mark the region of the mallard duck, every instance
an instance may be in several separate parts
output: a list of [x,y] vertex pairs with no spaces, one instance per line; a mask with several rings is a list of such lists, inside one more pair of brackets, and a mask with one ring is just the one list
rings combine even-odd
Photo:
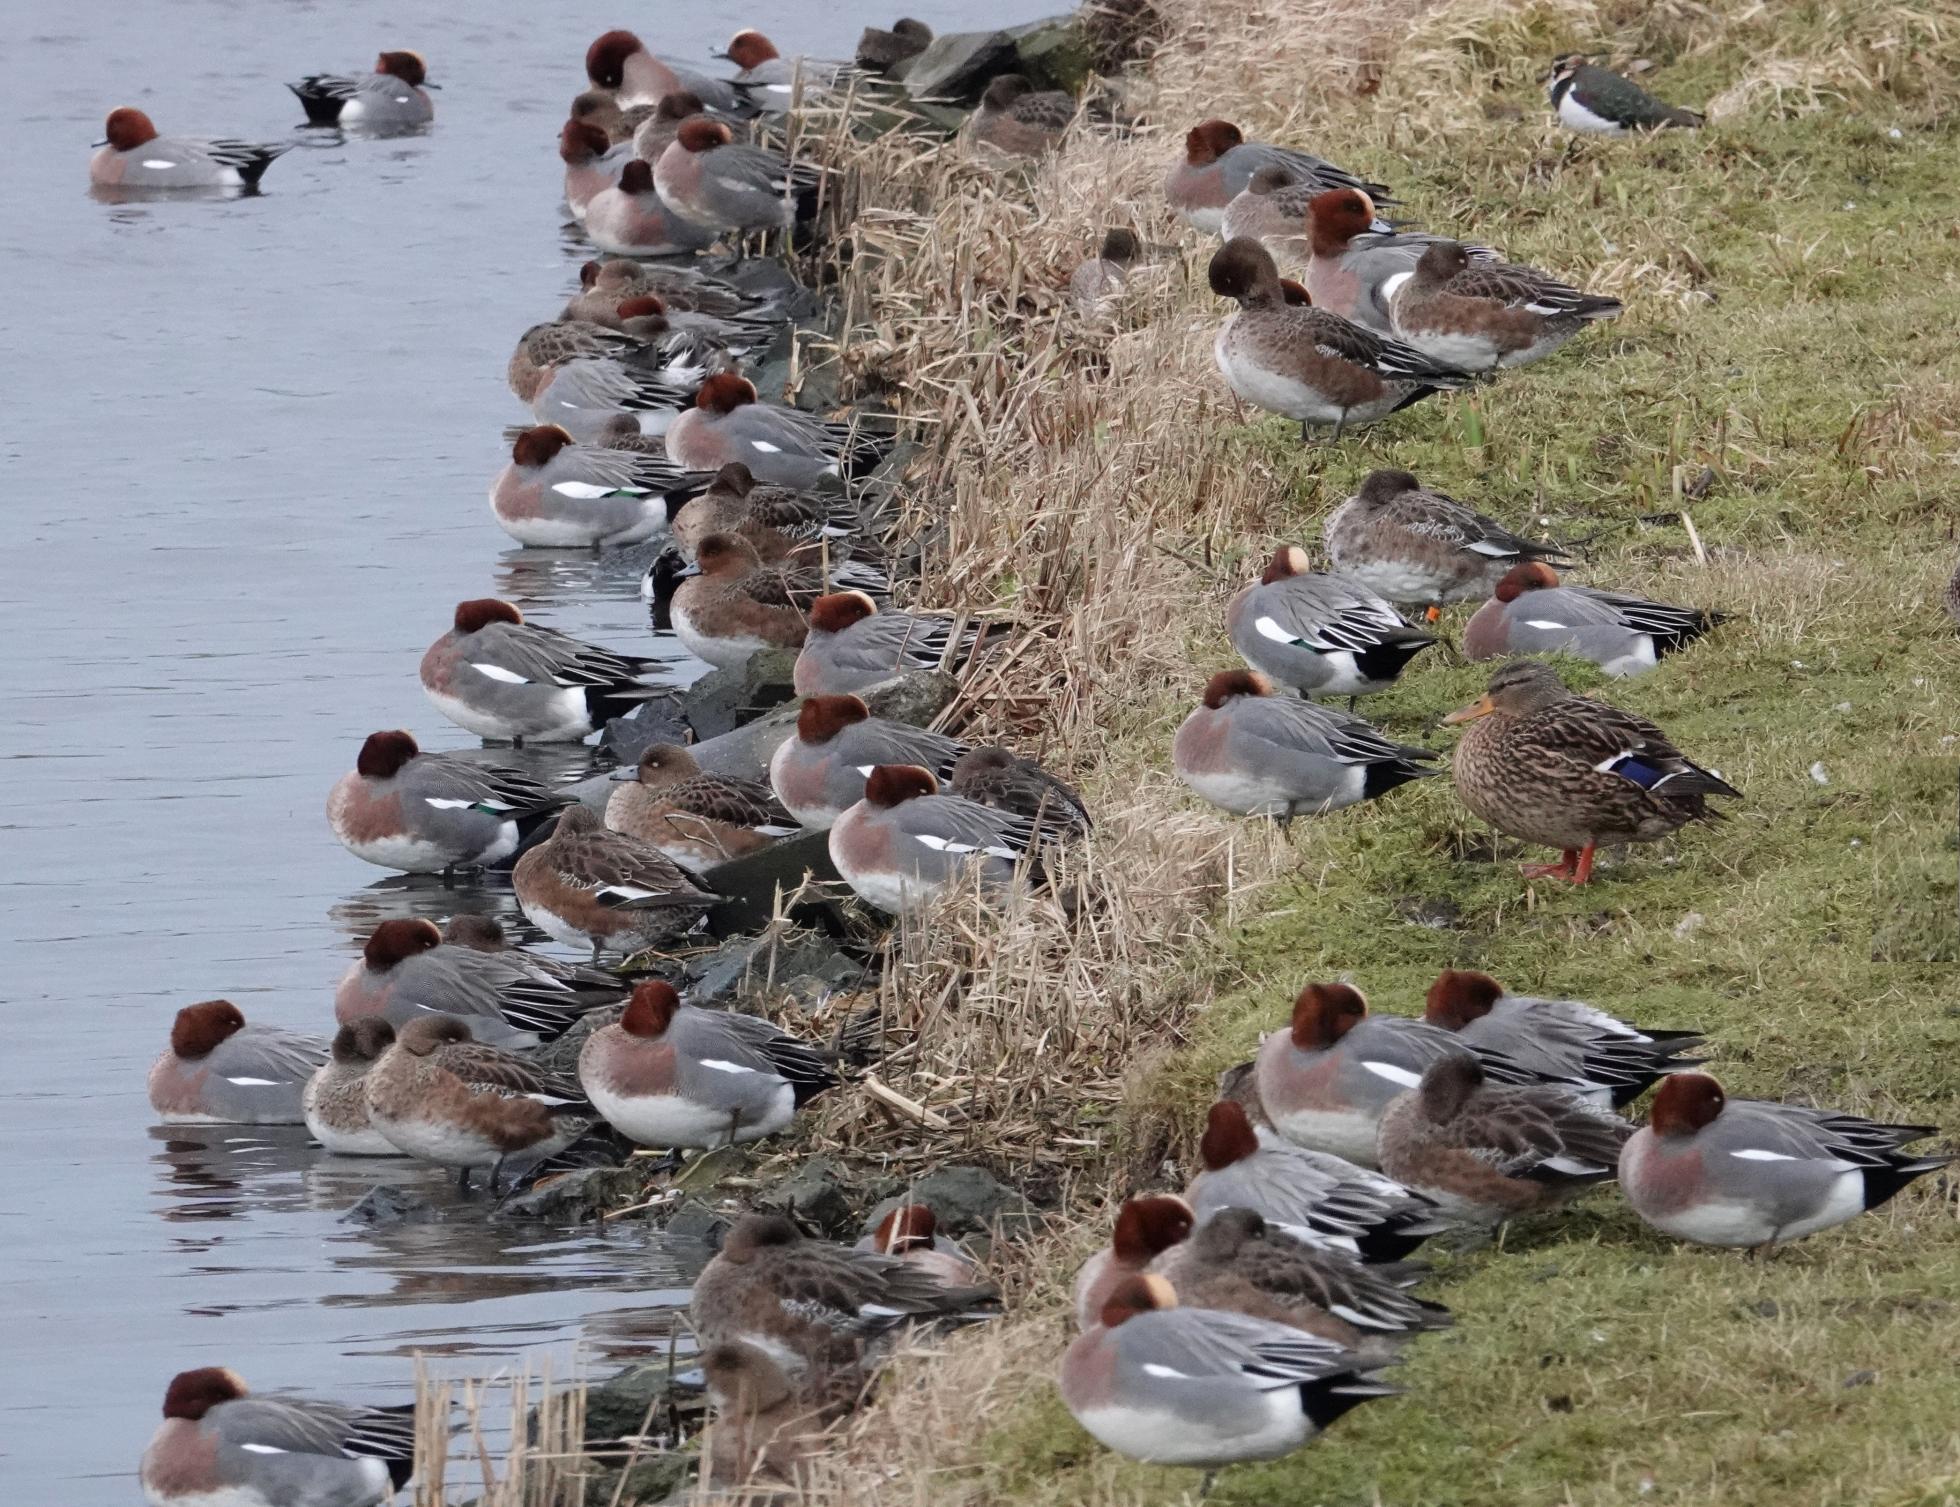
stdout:
[[1690,762],[1655,724],[1631,712],[1572,693],[1548,664],[1513,660],[1494,672],[1484,697],[1442,719],[1446,725],[1476,723],[1461,739],[1452,760],[1452,778],[1461,797],[1473,812],[1507,835],[1563,849],[1560,863],[1524,866],[1523,875],[1587,883],[1598,844],[1657,841],[1692,821],[1712,821],[1721,817],[1705,803],[1711,793],[1740,799],[1740,793],[1719,776]]

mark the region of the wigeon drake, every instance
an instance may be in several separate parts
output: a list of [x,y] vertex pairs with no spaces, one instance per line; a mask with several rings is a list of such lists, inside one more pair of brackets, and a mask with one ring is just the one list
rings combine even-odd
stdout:
[[612,143],[605,130],[587,121],[570,119],[560,128],[559,155],[564,165],[563,194],[568,210],[576,221],[583,223],[590,201],[599,193],[615,184],[624,165],[633,158],[630,145]]
[[1358,490],[1327,515],[1323,525],[1324,542],[1335,568],[1392,602],[1428,607],[1433,622],[1441,605],[1484,597],[1514,564],[1537,559],[1568,565],[1559,545],[1530,542],[1448,495],[1423,486],[1411,472],[1379,468],[1366,476]]
[[228,1368],[208,1367],[181,1372],[170,1381],[163,1401],[163,1422],[142,1457],[138,1476],[150,1507],[376,1507],[392,1501],[413,1475],[416,1423],[414,1405],[370,1408],[290,1398],[250,1396],[242,1379]]
[[822,172],[812,164],[789,159],[767,148],[736,144],[729,126],[702,115],[683,122],[652,169],[660,198],[677,215],[708,234],[789,229],[813,215]]
[[1515,564],[1492,588],[1492,594],[1464,627],[1462,650],[1468,660],[1479,661],[1516,655],[1566,653],[1590,661],[1614,678],[1636,675],[1654,667],[1664,655],[1681,650],[1729,618],[1727,613],[1675,606],[1585,586],[1563,585],[1557,571],[1540,559]]
[[740,69],[732,82],[747,92],[750,99],[766,114],[780,114],[789,110],[799,88],[804,98],[812,98],[836,88],[855,69],[847,62],[802,57],[784,58],[768,36],[751,28],[736,32],[720,55]]
[[689,931],[716,897],[696,887],[683,870],[653,847],[605,828],[599,815],[582,805],[572,805],[560,816],[551,838],[525,853],[513,870],[513,888],[524,915],[554,939],[571,946],[590,946],[595,964],[606,950],[627,952],[667,942]]
[[450,941],[427,918],[400,918],[379,922],[335,989],[335,1017],[343,1025],[380,1017],[398,1029],[429,1014],[453,1015],[469,1022],[479,1039],[495,1045],[530,1046],[562,1035],[590,1010],[618,1004],[625,991],[615,975],[588,968],[575,968],[513,949],[489,950]]
[[452,629],[433,643],[420,662],[420,681],[431,702],[451,721],[482,738],[513,742],[578,742],[665,688],[646,679],[664,669],[658,662],[617,653],[527,622],[517,606],[497,599],[478,599],[457,604]]
[[1393,339],[1387,339],[1326,310],[1289,303],[1270,253],[1257,241],[1240,239],[1228,242],[1211,260],[1208,276],[1212,292],[1240,304],[1214,340],[1214,360],[1233,393],[1248,404],[1298,421],[1303,441],[1310,437],[1310,425],[1332,426],[1335,440],[1349,427],[1371,424],[1440,390],[1468,385],[1475,379]]
[[616,769],[609,778],[619,786],[609,795],[605,815],[607,827],[646,842],[692,874],[700,875],[730,860],[758,850],[798,831],[798,823],[778,802],[767,784],[704,772],[688,748],[656,742],[648,746],[636,764]]
[[150,1069],[147,1085],[150,1104],[163,1124],[299,1124],[304,1122],[302,1099],[306,1083],[329,1054],[325,1039],[276,1027],[249,1025],[237,1006],[223,999],[183,1007],[173,1022],[169,1045]]
[[1667,128],[1700,128],[1705,118],[1696,112],[1667,104],[1625,77],[1590,62],[1583,54],[1567,54],[1554,59],[1546,78],[1551,105],[1559,122],[1570,130],[1584,134],[1618,136]]
[[475,1041],[468,1023],[456,1016],[432,1015],[409,1022],[366,1073],[365,1088],[370,1124],[407,1156],[458,1169],[459,1186],[467,1191],[472,1170],[488,1170],[494,1197],[506,1162],[515,1157],[528,1161],[542,1160],[567,1146],[597,1117],[573,1078],[545,1070],[525,1056]]
[[677,379],[692,372],[664,365],[658,358],[650,361],[644,353],[577,356],[539,369],[528,402],[535,422],[557,424],[576,439],[591,439],[613,426],[618,414],[645,415],[656,429],[669,423],[687,399]]
[[[1305,231],[1307,254],[1304,285],[1313,303],[1381,335],[1394,335],[1388,296],[1431,245],[1445,238],[1417,232],[1383,230],[1373,201],[1359,189],[1337,188],[1315,192],[1307,199],[1296,227]],[[1496,253],[1486,247],[1466,244],[1464,251],[1475,260],[1495,259]],[[1294,202],[1289,191],[1284,202]]]
[[1111,306],[1126,290],[1131,269],[1142,250],[1133,231],[1117,226],[1106,231],[1097,255],[1081,262],[1071,273],[1069,281],[1070,298],[1077,312],[1088,318],[1099,318],[1108,314]]
[[969,121],[973,140],[1008,156],[1038,158],[1058,148],[1079,109],[1075,96],[1063,91],[1036,91],[1026,78],[1017,74],[1002,74],[990,81]]
[[1558,1084],[1491,1084],[1474,1056],[1447,1056],[1430,1063],[1414,1090],[1398,1097],[1382,1112],[1377,1153],[1384,1172],[1436,1201],[1453,1218],[1472,1225],[1494,1226],[1510,1218],[1555,1207],[1615,1175],[1622,1145],[1634,1130],[1628,1122]]
[[1912,1156],[1901,1148],[1934,1133],[1936,1127],[1879,1123],[1846,1113],[1765,1101],[1730,1100],[1717,1080],[1704,1074],[1686,1073],[1669,1078],[1657,1092],[1648,1125],[1635,1132],[1620,1150],[1619,1171],[1623,1194],[1642,1220],[1665,1235],[1705,1245],[1756,1248],[1803,1238],[1877,1208],[1914,1180],[1951,1163],[1950,1155]]
[[657,257],[685,255],[711,246],[715,233],[674,210],[655,188],[654,166],[637,156],[623,165],[615,182],[593,194],[586,204],[583,220],[587,236],[598,250],[610,255]]
[[716,533],[700,539],[695,552],[699,573],[683,580],[669,603],[673,633],[692,654],[716,667],[733,668],[746,664],[755,654],[771,649],[800,649],[806,638],[806,620],[803,605],[823,588],[819,582],[798,580],[779,566],[765,565],[747,540],[736,534]]
[[670,407],[691,400],[693,389],[717,361],[728,361],[728,353],[711,343],[683,338],[665,324],[664,305],[655,298],[643,304],[629,297],[633,315],[661,314],[660,319],[643,319],[631,329],[625,316],[604,323],[563,319],[530,326],[519,339],[507,368],[507,380],[513,395],[532,406],[562,368],[579,361],[617,362],[638,378],[671,388]]
[[496,864],[513,855],[525,836],[565,802],[524,772],[421,751],[412,734],[400,729],[373,733],[364,741],[354,770],[337,781],[325,807],[333,834],[351,854],[374,865],[410,873],[442,873],[448,880],[458,868],[480,868]]
[[696,394],[695,405],[676,415],[665,434],[669,458],[687,470],[713,472],[736,460],[746,464],[757,481],[804,491],[835,485],[846,468],[873,460],[884,453],[885,442],[851,425],[835,425],[800,410],[759,402],[753,382],[733,373],[718,373],[705,380]]
[[671,494],[686,495],[686,479],[661,459],[648,455],[577,442],[561,425],[545,424],[523,430],[513,444],[511,461],[492,482],[488,497],[495,520],[517,543],[528,548],[618,548],[657,537],[666,529]]
[[1724,814],[1708,805],[1708,796],[1741,799],[1741,793],[1716,773],[1691,762],[1656,724],[1637,714],[1570,691],[1553,668],[1542,662],[1518,659],[1496,669],[1484,696],[1442,718],[1445,725],[1471,723],[1450,760],[1453,783],[1467,808],[1506,835],[1563,850],[1559,863],[1525,865],[1524,876],[1588,883],[1598,845],[1659,841],[1691,823],[1722,821]]
[[596,88],[612,92],[623,108],[639,104],[656,104],[665,96],[680,92],[691,92],[709,109],[728,115],[754,115],[754,109],[745,91],[726,80],[705,75],[651,54],[631,31],[616,29],[602,34],[587,49],[585,64],[588,78]]
[[1468,248],[1453,241],[1438,241],[1426,246],[1409,275],[1396,274],[1385,287],[1391,322],[1398,337],[1435,360],[1468,371],[1482,373],[1529,364],[1553,354],[1589,324],[1618,317],[1624,306],[1616,298],[1586,294],[1533,267],[1473,256]]
[[1312,571],[1304,549],[1284,545],[1276,551],[1258,581],[1242,588],[1229,601],[1226,617],[1232,645],[1251,668],[1304,695],[1349,698],[1380,692],[1391,688],[1413,657],[1438,642],[1434,635],[1417,630],[1392,605],[1356,579]]
[[808,633],[794,670],[794,689],[801,696],[854,694],[911,670],[947,668],[961,671],[1007,632],[1003,625],[937,613],[884,611],[864,592],[846,591],[819,597],[808,609]]
[[333,1040],[330,1059],[315,1072],[305,1086],[302,1104],[304,1121],[310,1133],[330,1154],[364,1156],[396,1156],[404,1154],[371,1125],[367,1111],[365,1082],[368,1071],[395,1040],[394,1027],[384,1018],[368,1017],[340,1027]]
[[810,696],[801,703],[794,734],[778,746],[770,761],[770,783],[779,801],[804,827],[813,830],[829,829],[841,814],[862,800],[867,777],[880,765],[924,766],[937,777],[949,779],[954,764],[969,751],[970,746],[944,734],[871,716],[865,703],[856,695]]
[[1455,1033],[1472,1047],[1494,1051],[1538,1079],[1564,1084],[1600,1107],[1623,1108],[1656,1082],[1699,1064],[1679,1055],[1702,1046],[1705,1036],[1696,1032],[1651,1031],[1628,1024],[1582,1001],[1511,995],[1490,975],[1476,971],[1447,969],[1431,985],[1426,996],[1425,1021]]
[[684,1005],[671,985],[652,979],[637,986],[620,1020],[593,1032],[581,1049],[577,1066],[578,1080],[596,1109],[619,1133],[647,1147],[708,1149],[756,1140],[785,1130],[802,1104],[839,1082],[823,1055],[761,1017]]
[[1368,1262],[1398,1261],[1446,1226],[1433,1202],[1390,1178],[1334,1155],[1287,1142],[1270,1132],[1254,1129],[1242,1105],[1223,1099],[1211,1106],[1199,1150],[1203,1168],[1187,1189],[1184,1197],[1200,1227],[1225,1209],[1254,1209],[1286,1234],[1310,1245],[1341,1251]]
[[1276,696],[1268,679],[1250,671],[1221,671],[1210,678],[1200,705],[1184,719],[1173,738],[1172,763],[1178,779],[1202,799],[1236,815],[1276,818],[1284,828],[1299,815],[1322,815],[1378,797],[1409,782],[1439,772],[1423,766],[1438,756],[1426,749],[1392,742],[1361,718],[1306,700]]
[[949,1289],[923,1268],[903,1260],[804,1237],[794,1224],[779,1215],[748,1214],[739,1219],[697,1280],[688,1310],[691,1324],[703,1347],[732,1342],[752,1344],[782,1363],[815,1373],[820,1386],[824,1378],[856,1374],[864,1364],[867,1348],[910,1323],[975,1316],[971,1311],[998,1298],[998,1289],[986,1284]]
[[1156,1259],[1189,1237],[1197,1222],[1189,1203],[1177,1195],[1157,1194],[1128,1199],[1119,1209],[1108,1245],[1092,1253],[1079,1268],[1072,1289],[1072,1308],[1079,1331],[1097,1326],[1103,1308],[1113,1293],[1132,1279],[1145,1273]]
[[971,749],[955,762],[948,784],[952,794],[1028,821],[1047,837],[1064,838],[1088,833],[1094,824],[1079,794],[1070,785],[1035,762],[996,745]]
[[1297,1145],[1336,1155],[1365,1168],[1379,1168],[1376,1146],[1381,1116],[1394,1100],[1417,1086],[1425,1069],[1440,1058],[1471,1059],[1472,1051],[1451,1033],[1411,1018],[1371,1014],[1362,992],[1344,983],[1307,984],[1296,998],[1288,1026],[1264,1037],[1254,1069],[1261,1102],[1276,1132]]
[[[642,343],[646,357],[658,364],[669,377],[705,380],[706,375],[737,369],[737,351],[707,329],[725,322],[681,315],[670,318],[664,302],[655,294],[642,294],[623,300],[615,311],[613,327]],[[742,351],[761,343],[754,335],[742,335]]]
[[434,117],[433,103],[427,91],[437,86],[428,83],[425,62],[417,52],[403,50],[381,51],[371,72],[352,76],[310,75],[288,86],[303,105],[310,125],[357,125],[372,129],[396,129],[424,125]]
[[233,189],[255,190],[266,169],[292,144],[261,144],[223,138],[162,137],[144,111],[124,106],[109,113],[104,136],[90,162],[90,181],[96,188],[153,191]]
[[642,295],[654,295],[667,304],[670,316],[693,315],[727,322],[710,330],[727,338],[732,329],[739,329],[762,342],[784,322],[775,299],[749,295],[730,282],[688,264],[646,263],[626,258],[586,261],[580,268],[581,291],[567,303],[562,320],[614,324],[620,302]]
[[937,1213],[927,1204],[915,1203],[898,1206],[885,1213],[871,1232],[857,1240],[855,1249],[897,1258],[921,1269],[947,1288],[972,1288],[980,1283],[979,1268],[972,1256],[959,1244],[938,1233]]
[[1243,1461],[1276,1459],[1302,1446],[1360,1402],[1394,1392],[1367,1373],[1359,1357],[1342,1346],[1276,1322],[1218,1310],[1180,1307],[1170,1281],[1151,1273],[1120,1284],[1101,1309],[1099,1324],[1074,1339],[1062,1359],[1058,1380],[1062,1400],[1076,1420],[1103,1445],[1138,1461],[1213,1469]]
[[1220,119],[1209,119],[1187,132],[1184,157],[1165,180],[1164,191],[1171,208],[1192,226],[1209,235],[1221,231],[1225,211],[1262,167],[1281,167],[1297,182],[1316,185],[1319,189],[1355,188],[1369,195],[1376,204],[1394,202],[1386,186],[1362,180],[1324,160],[1300,151],[1259,142],[1247,142],[1237,125]]
[[943,892],[970,877],[989,892],[1008,889],[1023,866],[1038,867],[1036,827],[1023,819],[956,796],[940,794],[937,779],[927,770],[914,766],[877,766],[866,779],[863,799],[840,815],[829,830],[829,852],[838,872],[867,905],[898,916],[926,908]]

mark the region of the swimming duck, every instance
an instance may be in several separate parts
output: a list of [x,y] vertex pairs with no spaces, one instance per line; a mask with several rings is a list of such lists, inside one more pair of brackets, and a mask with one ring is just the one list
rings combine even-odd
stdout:
[[1598,844],[1657,841],[1690,822],[1721,819],[1705,800],[1710,794],[1740,799],[1741,794],[1718,775],[1688,761],[1657,726],[1642,716],[1570,692],[1549,664],[1514,660],[1495,671],[1483,698],[1443,718],[1444,724],[1476,723],[1462,738],[1452,760],[1452,778],[1469,809],[1508,836],[1561,848],[1560,863],[1525,865],[1524,875],[1587,883]]

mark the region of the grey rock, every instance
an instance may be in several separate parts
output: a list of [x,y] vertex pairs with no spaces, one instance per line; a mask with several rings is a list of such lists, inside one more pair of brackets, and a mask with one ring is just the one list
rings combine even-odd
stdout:
[[340,1222],[363,1225],[372,1228],[386,1228],[434,1221],[439,1214],[430,1202],[415,1192],[390,1185],[377,1185],[341,1216]]
[[755,1201],[760,1208],[787,1215],[806,1228],[816,1228],[828,1236],[841,1239],[853,1233],[855,1212],[848,1173],[827,1157],[812,1157],[802,1162],[794,1173],[758,1194]]
[[697,1200],[688,1200],[680,1205],[664,1222],[662,1228],[667,1240],[697,1243],[704,1248],[703,1261],[717,1249],[732,1225],[732,1217]]
[[600,738],[598,747],[622,764],[636,763],[647,747],[655,742],[686,743],[689,724],[684,693],[672,692],[644,700],[630,715],[609,721]]
[[1013,71],[1017,58],[1014,35],[1006,31],[978,33],[956,33],[939,36],[909,64],[903,83],[908,94],[915,99],[959,100],[976,101],[989,80],[1002,73]]
[[875,1205],[861,1227],[862,1234],[872,1232],[887,1213],[903,1205],[917,1202],[929,1205],[935,1213],[939,1232],[950,1237],[993,1230],[997,1226],[1010,1231],[1024,1230],[1041,1218],[1020,1192],[1004,1184],[983,1168],[972,1166],[949,1166],[933,1171]]
[[590,1223],[613,1209],[625,1207],[636,1201],[646,1182],[637,1169],[627,1166],[585,1168],[559,1174],[537,1186],[506,1198],[493,1212],[492,1218],[503,1220],[534,1220],[562,1224]]
[[704,1400],[675,1387],[675,1372],[686,1370],[692,1363],[690,1357],[677,1357],[672,1364],[664,1357],[630,1366],[605,1382],[587,1389],[584,1439],[591,1444],[605,1444],[641,1437],[643,1428],[653,1436],[672,1437],[671,1419],[675,1413],[702,1409]]
[[1032,23],[1012,30],[1018,66],[1013,70],[1024,75],[1037,90],[1059,90],[1073,94],[1080,91],[1094,70],[1090,39],[1079,17],[1071,14]]
[[790,650],[774,650],[754,655],[740,668],[712,670],[693,683],[683,694],[687,721],[697,741],[717,739],[756,719],[762,713],[786,703],[793,695],[792,679],[796,653]]
[[767,929],[762,936],[734,940],[689,965],[684,991],[693,1003],[704,1004],[734,1003],[765,992],[775,997],[787,992],[807,1004],[814,1004],[830,993],[863,987],[875,974],[874,966],[841,950],[830,938],[816,931],[793,927]]
[[[786,897],[801,890],[807,878],[829,883],[842,883],[829,855],[827,831],[807,831],[713,867],[701,876],[701,884],[725,898],[708,913],[708,928],[717,937],[738,937],[768,925],[776,912],[778,892]],[[837,903],[829,897],[804,897],[791,911],[800,920],[835,932],[845,929],[841,916],[825,914]]]
[[[794,728],[798,709],[793,705],[779,708],[718,737],[711,738],[692,749],[703,770],[738,778],[767,781],[769,759]],[[860,692],[873,715],[918,726],[928,725],[959,691],[956,677],[934,670],[907,673]]]

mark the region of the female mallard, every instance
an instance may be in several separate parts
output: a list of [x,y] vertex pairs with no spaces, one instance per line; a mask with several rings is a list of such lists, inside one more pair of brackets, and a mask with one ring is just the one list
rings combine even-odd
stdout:
[[1478,722],[1463,737],[1452,759],[1452,776],[1458,792],[1472,811],[1508,836],[1563,849],[1560,863],[1524,866],[1525,878],[1556,877],[1579,885],[1589,881],[1595,848],[1601,843],[1654,842],[1692,821],[1720,819],[1704,802],[1709,793],[1740,798],[1740,791],[1686,759],[1655,724],[1633,713],[1570,692],[1550,665],[1514,660],[1495,671],[1484,697],[1442,719],[1447,724]]

